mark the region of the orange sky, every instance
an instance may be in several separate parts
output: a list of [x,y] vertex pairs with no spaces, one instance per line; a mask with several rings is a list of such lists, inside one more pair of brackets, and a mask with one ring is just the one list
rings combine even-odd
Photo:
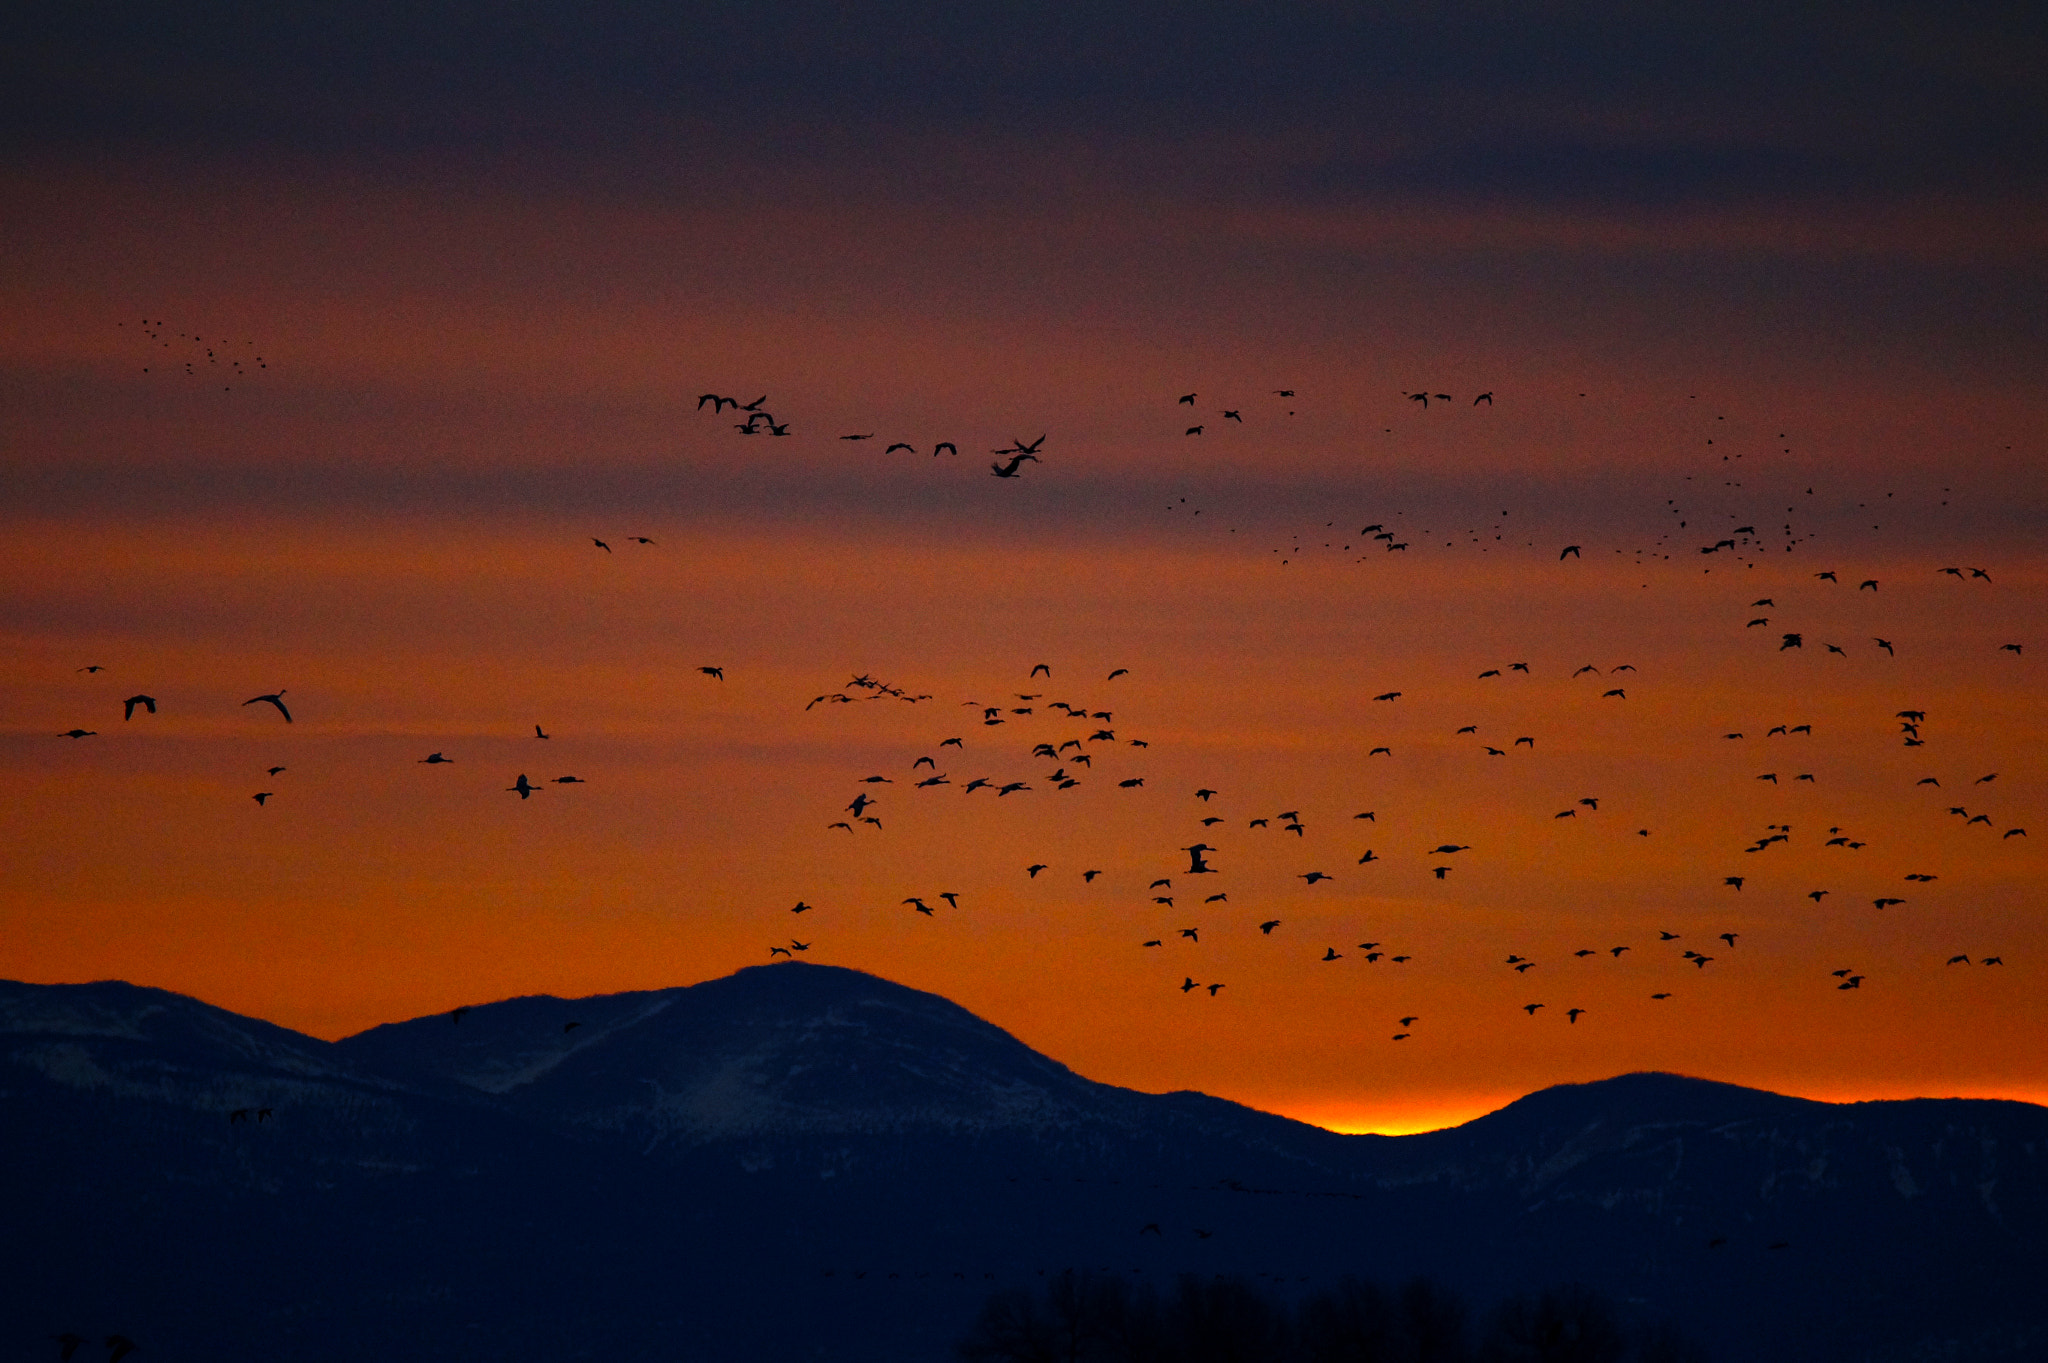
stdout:
[[[951,997],[1092,1078],[1150,1089],[1195,1088],[1345,1129],[1407,1130],[1459,1119],[1545,1084],[1656,1067],[1828,1098],[1964,1094],[2048,1099],[2043,748],[2042,385],[1945,323],[1854,298],[1820,318],[1698,277],[1781,258],[1894,261],[1942,248],[1973,269],[2010,248],[1995,232],[1825,234],[1703,217],[1661,236],[1474,212],[1439,231],[1085,195],[1044,214],[641,202],[277,172],[192,180],[124,168],[10,181],[38,228],[0,266],[0,428],[11,478],[0,512],[0,974],[39,982],[126,977],[328,1036],[485,998],[656,987],[720,976],[783,944]],[[794,439],[741,438],[696,395],[766,393]],[[181,372],[199,334],[264,354],[266,367],[221,386]],[[933,699],[805,706],[864,673]],[[988,450],[1045,432],[1044,462],[998,482]],[[881,829],[830,830],[857,791],[878,792]],[[1767,552],[1699,554],[1743,523]],[[1030,792],[961,794],[974,776],[1030,781]],[[1926,710],[1922,747],[1902,747],[1898,710]],[[1104,725],[1047,712],[1055,698],[1114,713]],[[1192,842],[1212,843],[1217,875],[1185,876]],[[284,687],[296,722],[240,701]],[[1034,710],[984,728],[968,700]],[[1092,768],[1030,755],[1076,738]],[[518,773],[588,782],[506,794]],[[1298,808],[1301,835],[1248,822]],[[1398,554],[1357,533],[1372,522],[1402,535]],[[927,754],[952,785],[915,790]],[[137,690],[161,711],[120,719]],[[1743,850],[1781,822],[1791,842]]]

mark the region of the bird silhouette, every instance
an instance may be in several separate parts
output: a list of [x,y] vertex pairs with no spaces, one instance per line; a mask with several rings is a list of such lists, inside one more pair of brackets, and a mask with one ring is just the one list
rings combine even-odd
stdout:
[[1017,453],[1011,457],[1007,463],[992,463],[991,468],[994,476],[1001,478],[1013,478],[1018,476],[1021,463],[1025,461],[1040,462],[1036,455],[1028,453]]
[[292,721],[292,717],[281,697],[285,693],[281,688],[280,692],[257,696],[243,702],[244,706],[260,703],[267,703],[275,707],[288,723]]
[[132,718],[133,713],[138,705],[144,706],[149,714],[157,714],[157,703],[154,697],[142,694],[138,694],[127,698],[124,702],[124,721]]
[[515,791],[520,794],[522,800],[529,798],[531,794],[536,792],[539,788],[530,784],[526,775],[521,773],[513,787],[505,788],[509,791]]

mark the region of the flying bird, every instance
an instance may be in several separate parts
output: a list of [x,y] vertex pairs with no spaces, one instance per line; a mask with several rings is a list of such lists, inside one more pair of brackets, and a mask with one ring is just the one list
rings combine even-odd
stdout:
[[145,707],[149,714],[157,714],[157,703],[154,697],[142,694],[138,694],[127,698],[124,702],[124,721],[132,718],[133,713],[138,705]]
[[530,784],[527,775],[522,772],[518,777],[514,787],[505,788],[509,791],[515,791],[521,795],[522,800],[527,799],[540,788]]
[[285,693],[281,688],[280,692],[257,696],[243,702],[244,706],[260,703],[268,703],[275,707],[288,723],[292,721],[292,717],[281,697]]

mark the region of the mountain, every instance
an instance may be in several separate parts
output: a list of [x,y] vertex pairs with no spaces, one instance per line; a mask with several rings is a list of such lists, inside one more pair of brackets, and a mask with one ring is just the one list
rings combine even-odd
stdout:
[[1149,1095],[1091,1082],[940,996],[906,988],[851,969],[793,963],[749,968],[698,986],[571,1001],[545,997],[520,998],[467,1010],[457,1025],[446,1014],[378,1027],[339,1042],[336,1051],[367,1071],[446,1083],[498,1098],[523,1117],[562,1133],[623,1139],[647,1154],[735,1143],[787,1147],[856,1145],[870,1159],[918,1164],[916,1141],[944,1139],[1046,1159],[1093,1158],[1147,1148],[1159,1159],[1187,1158],[1209,1141],[1337,1174],[1360,1141],[1198,1094]]
[[42,1357],[54,1332],[128,1333],[156,1359],[601,1358],[941,1360],[994,1288],[1034,1284],[1068,1266],[1169,1281],[1179,1272],[1241,1274],[1285,1294],[1354,1274],[1390,1282],[1425,1273],[1480,1300],[1572,1280],[1597,1287],[1643,1318],[1672,1318],[1720,1359],[1827,1361],[2044,1357],[2048,1339],[2048,1108],[1964,1099],[1830,1105],[1665,1074],[1546,1089],[1449,1132],[1349,1138],[1199,1094],[1150,1095],[1090,1082],[946,1000],[850,970],[790,962],[682,988],[581,999],[523,998],[397,1023],[331,1044],[165,992],[118,983],[49,987],[0,982],[0,1149],[0,1359]]

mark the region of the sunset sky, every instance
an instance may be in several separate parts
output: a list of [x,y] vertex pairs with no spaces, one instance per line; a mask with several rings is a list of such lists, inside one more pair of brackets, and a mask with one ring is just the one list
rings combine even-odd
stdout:
[[[15,7],[0,34],[0,976],[43,982],[127,978],[329,1037],[467,1002],[685,985],[766,961],[775,945],[946,995],[1091,1078],[1151,1090],[1193,1088],[1346,1130],[1412,1130],[1463,1119],[1543,1085],[1653,1067],[1825,1098],[2048,1096],[2048,270],[2048,20],[2022,7],[1107,5]],[[763,403],[788,436],[742,435],[704,393]],[[1045,436],[1036,461],[998,480],[993,452]]]

